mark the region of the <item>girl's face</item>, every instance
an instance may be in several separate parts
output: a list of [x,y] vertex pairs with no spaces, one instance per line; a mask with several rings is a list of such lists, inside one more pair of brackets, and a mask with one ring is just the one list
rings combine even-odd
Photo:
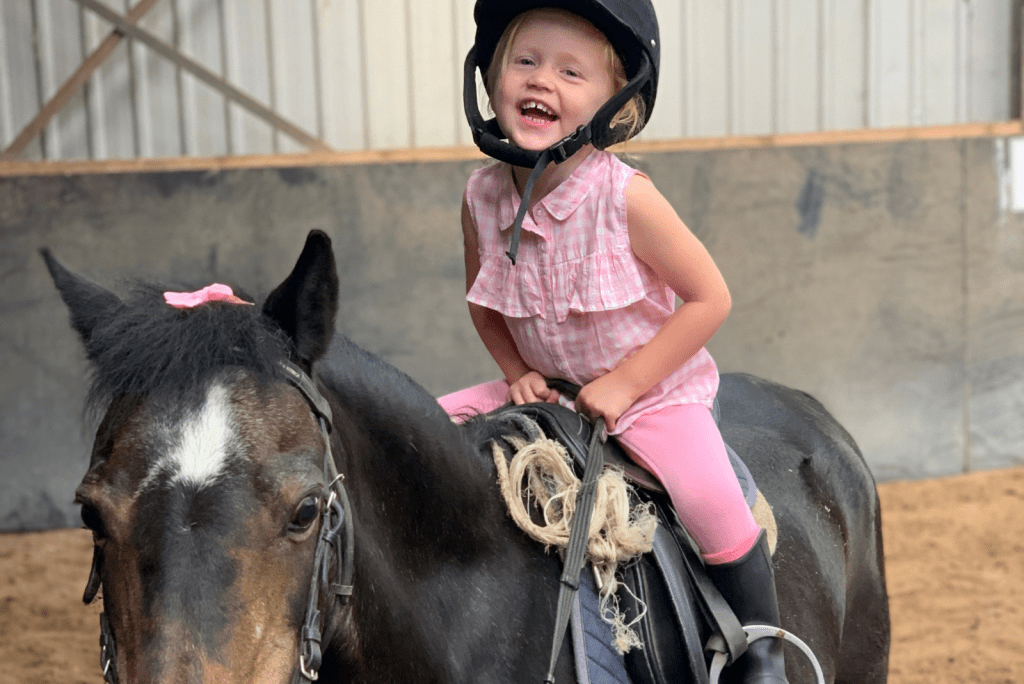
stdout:
[[580,126],[589,122],[597,111],[615,92],[606,38],[592,24],[577,16],[563,11],[546,9],[531,13],[520,26],[508,49],[506,65],[501,74],[491,103],[501,128],[513,143],[524,149],[536,151],[549,147],[571,134]]

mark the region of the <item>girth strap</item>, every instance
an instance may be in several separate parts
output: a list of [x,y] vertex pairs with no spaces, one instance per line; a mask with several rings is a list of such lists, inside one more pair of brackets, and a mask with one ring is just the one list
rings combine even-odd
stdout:
[[603,418],[598,418],[595,422],[588,450],[587,461],[584,471],[581,486],[577,493],[576,505],[562,573],[550,662],[545,684],[554,684],[554,672],[562,642],[565,636],[574,598],[578,590],[580,574],[585,563],[585,552],[588,545],[591,519],[597,492],[596,483],[602,471],[604,460],[601,446],[605,425]]

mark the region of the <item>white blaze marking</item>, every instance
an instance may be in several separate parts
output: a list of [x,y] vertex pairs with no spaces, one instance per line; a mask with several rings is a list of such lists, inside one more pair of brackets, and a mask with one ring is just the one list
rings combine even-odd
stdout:
[[156,467],[170,466],[176,473],[173,480],[187,481],[201,485],[214,480],[224,467],[236,437],[233,424],[228,389],[222,385],[213,385],[208,393],[205,404],[197,414],[188,417],[180,427],[180,435],[174,449]]

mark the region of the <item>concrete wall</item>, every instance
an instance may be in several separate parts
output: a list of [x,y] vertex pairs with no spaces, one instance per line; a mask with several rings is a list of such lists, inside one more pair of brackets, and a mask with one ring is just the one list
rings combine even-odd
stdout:
[[[647,171],[716,258],[734,293],[734,312],[709,347],[723,370],[748,371],[808,391],[823,401],[858,439],[878,479],[927,477],[1024,463],[1024,218],[1000,210],[999,138],[700,152],[650,153],[633,161]],[[322,228],[333,237],[344,287],[339,328],[439,394],[495,376],[496,368],[474,333],[464,305],[459,204],[465,179],[478,162],[229,171],[0,178],[0,359],[0,531],[77,525],[72,492],[86,469],[92,428],[81,420],[87,369],[64,310],[35,250],[48,245],[66,264],[117,290],[122,278],[139,276],[162,281],[234,282],[263,293],[289,273],[308,229]]]

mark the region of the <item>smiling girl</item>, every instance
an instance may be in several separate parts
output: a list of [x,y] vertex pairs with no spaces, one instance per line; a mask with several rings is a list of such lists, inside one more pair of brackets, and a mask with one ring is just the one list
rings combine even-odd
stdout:
[[[567,379],[582,386],[574,408],[587,417],[601,419],[634,459],[663,482],[682,521],[698,543],[711,576],[743,622],[780,625],[768,543],[746,505],[710,410],[718,387],[718,371],[705,345],[730,312],[730,294],[714,260],[648,178],[603,149],[636,134],[649,119],[656,91],[659,46],[656,16],[648,0],[561,2],[477,0],[477,41],[467,60],[467,112],[478,146],[503,161],[474,172],[468,181],[462,211],[468,303],[474,327],[505,377],[440,398],[440,404],[453,416],[492,410],[505,403],[554,402],[561,397],[547,386],[547,378]],[[753,643],[742,661],[745,682],[786,682],[780,641],[764,638]],[[495,118],[485,123],[475,107],[475,67],[481,69]]]

